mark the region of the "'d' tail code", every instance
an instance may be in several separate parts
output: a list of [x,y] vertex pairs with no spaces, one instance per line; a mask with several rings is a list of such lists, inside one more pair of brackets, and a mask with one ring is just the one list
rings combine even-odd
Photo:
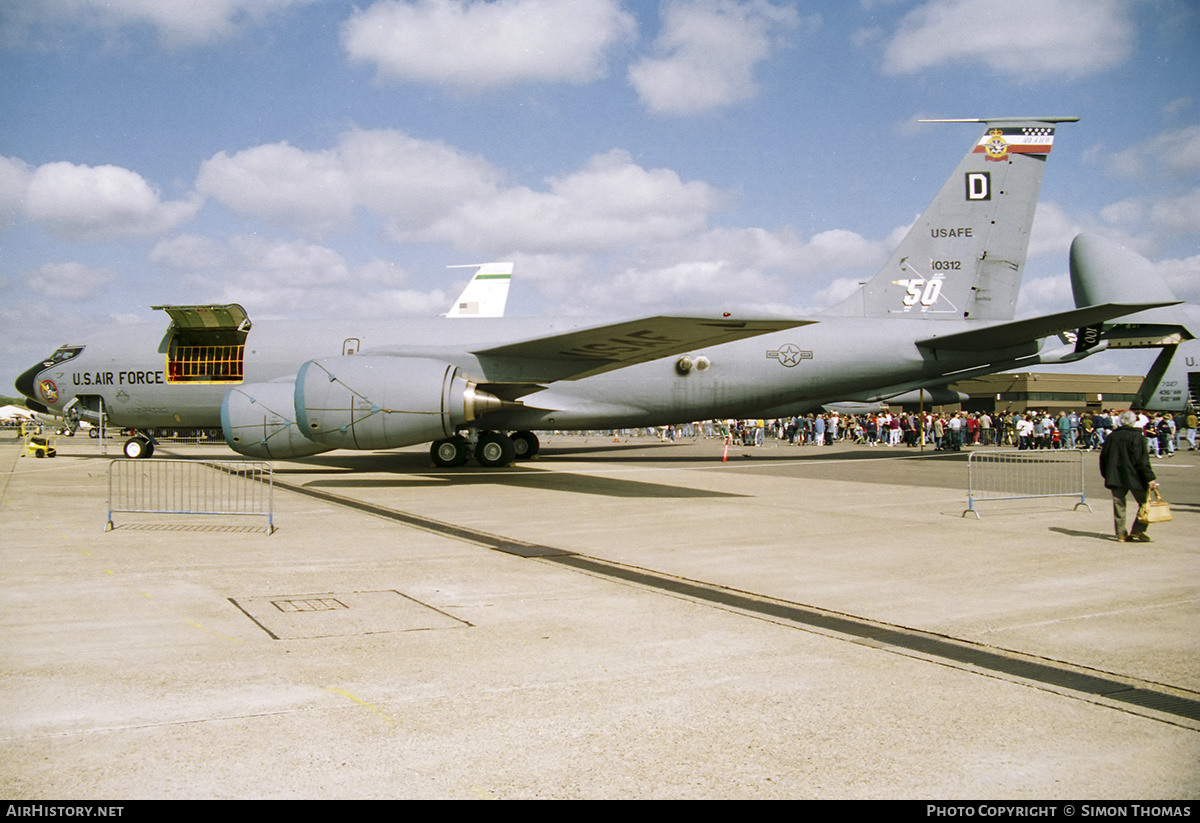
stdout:
[[1054,142],[1054,123],[1078,119],[1060,117],[955,121],[924,121],[986,123],[986,128],[880,272],[852,296],[825,313],[840,316],[907,316],[924,319],[964,319],[1011,320],[1014,315],[1033,219],[1046,160]]

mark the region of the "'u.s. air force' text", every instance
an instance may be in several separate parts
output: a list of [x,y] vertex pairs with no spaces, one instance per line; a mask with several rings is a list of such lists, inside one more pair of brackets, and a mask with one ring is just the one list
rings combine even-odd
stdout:
[[162,384],[166,383],[163,371],[140,371],[99,372],[76,372],[72,374],[72,381],[74,386],[146,385],[151,384]]

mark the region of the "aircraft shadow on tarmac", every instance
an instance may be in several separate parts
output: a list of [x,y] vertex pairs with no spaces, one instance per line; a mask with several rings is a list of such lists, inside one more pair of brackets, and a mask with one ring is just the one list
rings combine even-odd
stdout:
[[[728,463],[752,461],[759,462],[789,462],[870,461],[906,457],[923,457],[967,461],[968,454],[927,450],[923,453],[914,448],[901,450],[883,449],[841,450],[814,448],[730,446]],[[592,453],[608,462],[644,462],[712,465],[716,461],[721,461],[721,454],[665,454],[661,451],[653,451],[654,446],[601,447],[595,448],[551,447],[542,449],[540,457],[578,458],[585,454]],[[639,449],[638,453],[612,454],[619,449]]]
[[[543,445],[537,459],[563,459],[584,460],[595,458],[605,462],[698,464],[709,465],[722,461],[722,446],[716,442],[708,452],[692,448],[703,444],[682,442],[676,443],[602,443],[594,445]],[[967,462],[968,452],[937,451],[929,448],[922,452],[915,448],[893,449],[887,448],[835,449],[780,446],[755,447],[738,445],[729,447],[727,458],[730,463],[746,460],[792,462],[862,461],[885,460],[900,457],[924,457]],[[430,470],[430,464],[425,455],[414,452],[397,452],[386,454],[357,455],[350,453],[302,458],[302,464],[351,468],[360,471]],[[497,470],[469,466],[451,470],[456,472],[471,471],[473,467],[484,472]],[[531,463],[515,463],[508,470],[527,468]]]
[[[607,477],[555,472],[546,472],[534,469],[523,469],[516,472],[474,474],[461,471],[439,475],[424,474],[384,479],[355,476],[312,481],[303,485],[308,487],[333,489],[410,488],[428,488],[431,479],[455,486],[504,486],[624,498],[651,499],[738,498],[746,495]],[[288,474],[286,470],[276,474]]]
[[[275,468],[275,475],[281,479],[296,480],[308,487],[329,489],[428,488],[431,482],[456,486],[492,486],[517,487],[613,497],[645,499],[734,498],[744,495],[612,477],[545,470],[526,463],[499,470],[471,466],[446,470],[430,468],[427,456],[416,453],[322,456]],[[304,475],[327,475],[333,473],[341,475],[302,481]]]
[[[275,468],[277,477],[299,479],[305,475],[343,474],[334,478],[315,478],[304,485],[316,488],[425,488],[432,481],[458,486],[500,485],[615,497],[669,499],[739,497],[743,495],[665,484],[542,469],[531,463],[521,463],[499,470],[473,466],[445,470],[430,468],[427,456],[416,451],[384,454],[343,454],[315,456]],[[676,450],[674,443],[599,443],[544,447],[538,459],[553,464],[555,459],[625,465],[631,464],[712,467],[721,462],[722,447],[715,443],[711,452],[699,452],[693,448]],[[875,462],[892,458],[922,456],[915,449],[898,451],[759,448],[733,446],[727,460],[728,468],[753,465],[844,462],[849,463]],[[946,458],[938,462],[966,462],[966,454],[927,451],[924,456]],[[680,442],[679,446],[698,445]]]

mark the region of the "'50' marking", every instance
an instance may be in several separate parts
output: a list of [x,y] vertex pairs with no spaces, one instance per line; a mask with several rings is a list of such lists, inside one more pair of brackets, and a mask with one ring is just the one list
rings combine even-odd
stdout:
[[906,293],[902,301],[906,311],[918,303],[925,309],[935,304],[940,296],[943,282],[942,278],[934,278],[927,280],[923,278],[913,278],[895,281],[896,284],[906,287]]

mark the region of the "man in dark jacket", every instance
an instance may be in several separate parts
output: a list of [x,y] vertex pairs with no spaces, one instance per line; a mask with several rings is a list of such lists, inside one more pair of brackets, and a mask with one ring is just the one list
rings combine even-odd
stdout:
[[1147,524],[1135,521],[1132,531],[1127,533],[1126,526],[1126,496],[1131,493],[1139,507],[1146,502],[1148,490],[1157,488],[1158,484],[1150,463],[1150,458],[1143,431],[1135,426],[1138,417],[1131,411],[1124,411],[1118,416],[1120,427],[1113,431],[1104,441],[1100,456],[1100,468],[1106,487],[1111,491],[1113,498],[1115,534],[1119,542],[1131,541],[1150,542],[1150,538],[1146,532]]

